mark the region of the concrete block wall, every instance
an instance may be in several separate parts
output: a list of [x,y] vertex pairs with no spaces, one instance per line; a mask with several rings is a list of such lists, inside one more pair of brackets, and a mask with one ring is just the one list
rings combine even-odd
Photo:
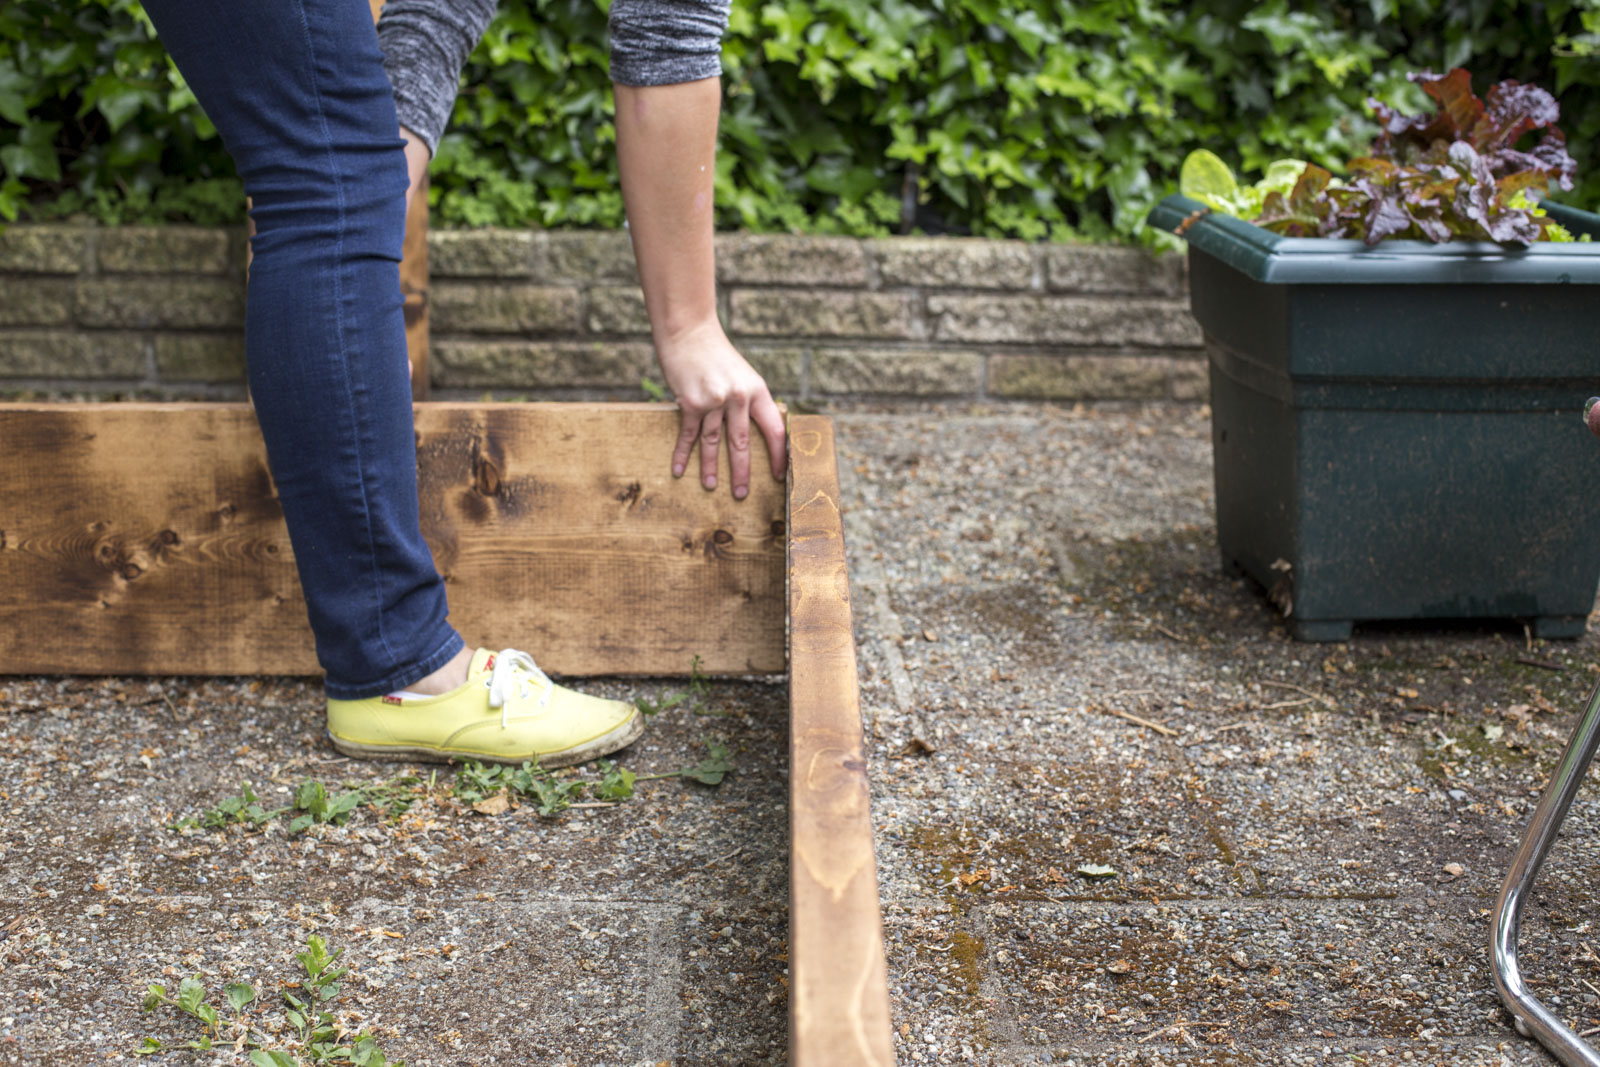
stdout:
[[[729,234],[717,238],[720,315],[737,345],[783,398],[1138,399],[1201,400],[1206,393],[1199,330],[1187,310],[1182,260],[1123,248],[946,238],[859,239]],[[133,228],[27,225],[0,232],[0,391],[242,395],[245,237],[241,229]],[[432,376],[436,396],[639,397],[641,376],[659,378],[627,236],[614,232],[446,231],[430,235]]]

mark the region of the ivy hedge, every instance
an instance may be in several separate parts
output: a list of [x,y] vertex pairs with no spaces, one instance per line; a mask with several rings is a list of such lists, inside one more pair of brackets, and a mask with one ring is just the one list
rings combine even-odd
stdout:
[[[1581,181],[1570,202],[1600,204],[1593,143],[1600,130],[1600,0],[1345,0],[1341,2],[1132,0],[735,0],[725,48],[725,101],[717,179],[719,224],[748,229],[873,234],[916,230],[1057,239],[1139,237],[1148,205],[1174,187],[1181,160],[1194,147],[1209,147],[1244,173],[1284,156],[1335,167],[1372,137],[1369,96],[1416,109],[1423,104],[1403,77],[1409,71],[1467,66],[1479,91],[1504,77],[1537,82],[1557,94]],[[0,7],[0,217],[86,215],[108,222],[172,220],[215,222],[240,218],[243,195],[213,128],[169,63],[135,0],[13,0]],[[621,222],[605,39],[606,0],[503,0],[499,15],[466,69],[451,129],[432,168],[435,217],[445,225],[617,226]]]

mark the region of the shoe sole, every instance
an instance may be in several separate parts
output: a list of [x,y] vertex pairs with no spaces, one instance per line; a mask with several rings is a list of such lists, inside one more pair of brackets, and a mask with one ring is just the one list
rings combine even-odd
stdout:
[[[329,731],[328,736],[333,747],[343,754],[355,758],[400,761],[414,761],[448,763],[471,759],[483,762],[517,765],[534,758],[534,754],[520,755],[506,755],[482,752],[436,748],[428,746],[374,745],[347,740]],[[582,744],[556,752],[536,755],[540,768],[553,769],[580,764],[611,754],[629,745],[644,733],[644,717],[636,709],[631,717],[608,732]]]

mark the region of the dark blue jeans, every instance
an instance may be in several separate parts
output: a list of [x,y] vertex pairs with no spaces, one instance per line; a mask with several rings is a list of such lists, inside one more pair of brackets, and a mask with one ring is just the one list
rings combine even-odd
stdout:
[[444,665],[463,645],[449,624],[443,584],[420,532],[414,436],[399,273],[407,176],[391,88],[386,79],[368,4],[360,0],[144,0],[161,38],[224,140],[253,203],[254,237],[247,306],[246,347],[252,395],[290,534],[329,697],[366,698],[406,686]]

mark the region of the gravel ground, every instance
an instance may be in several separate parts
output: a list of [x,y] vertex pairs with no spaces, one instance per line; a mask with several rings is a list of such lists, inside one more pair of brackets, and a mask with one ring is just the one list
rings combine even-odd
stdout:
[[[1486,915],[1526,817],[1600,668],[1600,639],[1531,643],[1518,626],[1362,627],[1348,645],[1293,644],[1258,589],[1221,573],[1211,521],[1209,428],[1203,408],[1010,406],[836,411],[898,1054],[901,1064],[1552,1064],[1509,1026],[1488,982]],[[373,1031],[387,1055],[413,1064],[767,1064],[785,1059],[786,701],[781,684],[716,683],[704,714],[667,710],[622,762],[640,774],[694,764],[714,737],[735,751],[737,770],[717,789],[675,780],[641,784],[632,803],[541,818],[530,804],[486,815],[449,796],[449,770],[396,818],[363,808],[344,826],[171,831],[173,820],[200,814],[251,781],[267,805],[284,804],[299,781],[378,784],[415,768],[341,760],[324,744],[315,685],[287,679],[28,679],[0,679],[0,1065],[129,1062],[142,1037],[191,1039],[199,1027],[170,1009],[140,1014],[144,986],[199,973],[213,990],[239,979],[276,991],[313,931],[345,950],[351,973],[333,1004],[345,1024]],[[1600,1025],[1600,956],[1592,951],[1600,803],[1580,797],[1530,908],[1523,957],[1541,995],[1582,1028]],[[602,682],[612,695],[656,697],[656,684]],[[245,1062],[182,1051],[164,1063]]]
[[[372,1029],[387,1056],[414,1064],[776,1063],[784,1060],[787,862],[785,824],[786,700],[778,685],[718,684],[699,715],[681,706],[659,715],[622,763],[640,774],[694,765],[712,737],[727,742],[738,768],[716,789],[677,780],[639,783],[632,803],[542,819],[531,806],[480,815],[439,788],[421,788],[411,809],[395,820],[363,808],[344,826],[323,825],[291,837],[281,817],[262,830],[169,830],[171,822],[209,809],[249,780],[268,806],[284,805],[298,782],[375,783],[416,768],[341,759],[322,740],[320,690],[305,681],[173,679],[9,680],[0,687],[0,793],[8,815],[0,825],[0,1063],[65,1064],[130,1061],[142,1038],[193,1040],[199,1027],[170,1010],[140,1015],[144,986],[200,973],[213,990],[236,980],[271,989],[298,975],[293,957],[313,931],[344,950],[353,972],[336,1004],[349,1026]],[[612,682],[593,687],[625,698],[659,698],[656,686]],[[169,1062],[217,1062],[184,1051]]]
[[[841,459],[872,763],[892,992],[900,1062],[1004,1064],[1538,1064],[1555,1062],[1511,1029],[1489,983],[1486,917],[1527,815],[1596,677],[1599,641],[1530,643],[1519,626],[1362,627],[1349,645],[1294,644],[1257,588],[1222,573],[1211,520],[1209,427],[1206,411],[1180,408],[1004,409],[923,414],[862,410],[841,416]],[[1529,911],[1522,955],[1541,995],[1584,1029],[1600,1023],[1600,958],[1588,949],[1600,868],[1593,835],[1600,804],[1580,797]]]

